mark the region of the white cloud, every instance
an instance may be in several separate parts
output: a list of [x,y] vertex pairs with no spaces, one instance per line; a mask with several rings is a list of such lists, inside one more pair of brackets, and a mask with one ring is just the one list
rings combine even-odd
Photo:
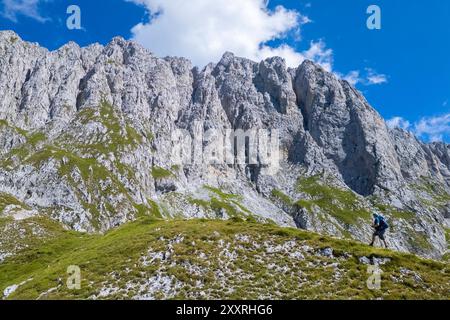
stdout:
[[1,0],[3,7],[1,14],[4,17],[14,22],[18,22],[18,16],[21,15],[37,20],[39,22],[43,23],[51,19],[41,15],[39,11],[38,7],[40,3],[50,1],[48,0]]
[[393,118],[386,121],[388,127],[392,129],[396,128],[400,128],[406,130],[408,130],[409,129],[411,125],[409,121],[404,119],[401,117],[393,117]]
[[354,86],[362,81],[363,79],[360,78],[360,71],[358,70],[353,70],[355,71],[351,71],[346,75],[345,76],[339,75],[341,78],[347,81],[352,85]]
[[367,83],[370,85],[376,85],[383,84],[388,82],[388,79],[386,75],[377,73],[376,71],[370,68],[366,68],[367,74]]
[[388,82],[388,78],[386,75],[377,73],[376,71],[370,68],[365,68],[365,75],[362,75],[360,70],[355,70],[351,71],[345,75],[339,74],[338,72],[338,76],[347,81],[354,86],[358,84],[361,84],[366,86],[383,84]]
[[401,128],[409,131],[413,133],[418,137],[427,141],[433,142],[440,141],[444,140],[450,136],[450,114],[445,114],[440,116],[426,117],[421,118],[421,119],[413,124],[406,120],[400,117],[395,117],[391,119],[386,121],[387,125],[391,128]]
[[333,53],[332,49],[327,49],[325,44],[322,40],[318,42],[311,42],[310,48],[302,54],[305,59],[308,59],[320,64],[324,69],[330,72],[332,71],[333,57]]
[[279,5],[273,10],[267,9],[267,1],[261,0],[189,0],[127,0],[146,7],[150,14],[150,21],[146,23],[140,23],[132,29],[133,39],[148,48],[159,56],[183,56],[191,59],[195,65],[203,66],[210,62],[219,61],[224,52],[229,51],[241,56],[257,61],[276,55],[285,58],[288,66],[296,67],[306,59],[311,59],[319,63],[330,72],[332,68],[332,51],[328,49],[323,41],[313,42],[309,50],[302,52],[298,52],[291,46],[284,44],[274,47],[267,45],[268,41],[283,39],[289,33],[293,33],[295,39],[300,39],[300,32],[301,26],[312,21],[295,10],[289,10]]
[[441,116],[439,116],[422,118],[420,121],[415,124],[414,128],[414,132],[417,136],[422,137],[427,137],[431,141],[442,141],[444,138],[444,136],[448,136],[450,133],[450,114],[445,114]]

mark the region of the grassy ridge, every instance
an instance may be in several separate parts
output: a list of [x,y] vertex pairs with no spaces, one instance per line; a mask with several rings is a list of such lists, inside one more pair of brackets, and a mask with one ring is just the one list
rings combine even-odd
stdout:
[[[164,298],[179,299],[187,298],[200,299],[210,298],[239,299],[279,298],[292,299],[449,299],[450,279],[449,265],[433,261],[420,259],[410,254],[403,254],[369,247],[356,242],[331,238],[295,229],[280,228],[274,225],[244,222],[237,219],[230,221],[202,220],[178,221],[162,221],[145,218],[111,231],[104,235],[86,235],[58,229],[51,223],[53,237],[44,242],[38,242],[0,264],[0,293],[10,286],[24,283],[7,298],[12,299],[58,299],[115,298],[124,299],[144,297],[154,299]],[[360,257],[389,258],[383,268],[381,290],[368,290],[367,285],[367,265],[360,262]],[[69,290],[64,284],[67,277],[67,268],[72,264],[81,268],[82,283],[81,290]],[[330,248],[334,251],[331,258],[319,253],[326,248]]]

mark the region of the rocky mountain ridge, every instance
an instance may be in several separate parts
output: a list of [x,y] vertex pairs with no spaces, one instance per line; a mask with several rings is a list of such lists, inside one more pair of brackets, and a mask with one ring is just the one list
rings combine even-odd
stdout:
[[[183,58],[159,58],[136,43],[115,37],[106,47],[96,44],[83,48],[72,42],[54,51],[23,41],[13,31],[1,31],[0,37],[0,215],[17,219],[41,215],[48,216],[77,231],[105,232],[126,222],[147,215],[166,218],[208,218],[249,217],[263,222],[272,221],[282,226],[294,226],[335,236],[369,242],[371,212],[377,210],[388,217],[391,227],[388,241],[393,248],[439,259],[447,253],[446,231],[449,227],[450,179],[450,147],[443,143],[424,144],[410,133],[397,129],[390,130],[382,118],[354,87],[308,60],[295,69],[287,68],[283,59],[275,57],[257,63],[226,52],[220,62],[199,69]],[[274,175],[265,165],[192,164],[185,165],[174,162],[172,133],[180,128],[194,134],[197,130],[278,129],[281,139],[281,169]]]

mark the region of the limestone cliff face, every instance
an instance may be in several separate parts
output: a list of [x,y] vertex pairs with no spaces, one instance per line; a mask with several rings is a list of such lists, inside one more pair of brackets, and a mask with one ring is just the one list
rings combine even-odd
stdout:
[[[296,69],[289,69],[281,58],[274,57],[258,63],[226,53],[218,64],[210,64],[200,71],[184,58],[159,58],[135,43],[116,37],[107,46],[93,45],[82,49],[72,42],[53,52],[22,40],[14,32],[0,32],[0,197],[2,215],[45,214],[76,230],[105,231],[144,214],[166,217],[211,217],[250,216],[263,221],[271,220],[281,225],[289,225],[368,242],[370,235],[370,212],[376,210],[385,214],[391,222],[390,244],[395,248],[438,258],[446,251],[445,229],[448,216],[447,205],[450,200],[450,148],[444,144],[424,144],[405,131],[388,129],[384,121],[355,88],[308,60]],[[281,168],[275,174],[262,164],[243,165],[198,163],[181,165],[175,161],[173,134],[179,128],[192,134],[215,129],[225,134],[227,129],[275,129],[280,132]]]

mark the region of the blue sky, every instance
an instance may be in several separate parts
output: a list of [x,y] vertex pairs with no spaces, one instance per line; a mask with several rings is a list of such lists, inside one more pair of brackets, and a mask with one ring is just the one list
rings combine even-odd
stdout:
[[[417,1],[389,0],[270,0],[265,8],[265,0],[237,0],[90,0],[0,0],[0,30],[12,29],[25,40],[37,42],[50,49],[56,49],[71,39],[82,46],[95,42],[105,44],[117,35],[140,42],[158,55],[182,55],[192,59],[196,64],[201,65],[209,61],[217,61],[223,51],[230,50],[239,55],[258,60],[274,54],[285,57],[289,65],[294,66],[306,58],[315,60],[342,77],[352,81],[364,94],[370,102],[392,126],[401,126],[414,132],[424,140],[450,140],[450,1],[439,0]],[[382,30],[369,30],[366,25],[367,18],[366,9],[370,4],[377,4],[381,9]],[[68,30],[66,26],[66,8],[73,4],[80,6],[82,30]]]

